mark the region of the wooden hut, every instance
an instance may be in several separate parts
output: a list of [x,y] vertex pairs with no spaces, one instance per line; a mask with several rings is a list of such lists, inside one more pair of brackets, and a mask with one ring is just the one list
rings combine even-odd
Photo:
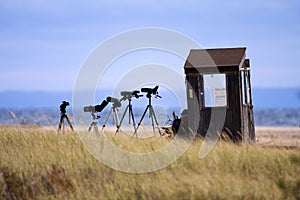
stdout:
[[221,130],[215,130],[226,134],[235,142],[245,141],[250,142],[255,140],[255,135],[253,109],[252,100],[250,76],[250,60],[246,58],[246,48],[221,48],[217,49],[199,49],[191,50],[184,65],[184,70],[186,75],[187,87],[187,97],[189,116],[189,127],[204,137],[207,133],[212,122],[212,113],[217,112],[225,114]]

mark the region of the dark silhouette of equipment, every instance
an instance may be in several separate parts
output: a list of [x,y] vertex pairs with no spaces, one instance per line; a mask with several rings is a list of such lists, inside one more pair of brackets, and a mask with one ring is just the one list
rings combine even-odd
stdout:
[[69,106],[69,102],[65,101],[62,101],[62,105],[61,103],[60,107],[61,116],[60,121],[58,127],[58,133],[61,129],[61,128],[63,129],[63,133],[65,133],[65,130],[64,119],[66,119],[68,124],[72,131],[74,131],[73,127],[69,118],[66,113],[66,107]]
[[167,136],[173,139],[179,132],[181,136],[186,135],[188,130],[188,110],[186,109],[184,109],[181,114],[181,118],[180,118],[176,115],[174,111],[173,110],[172,116],[173,114],[173,120],[172,120],[169,118],[168,122],[171,122],[171,127],[162,127],[164,137],[165,136]]
[[172,116],[173,115],[172,130],[175,135],[178,131],[180,126],[181,120],[175,113],[173,110]]
[[181,114],[181,118],[178,117],[175,113],[175,112],[172,113],[173,117],[172,128],[172,130],[174,134],[175,136],[179,131],[184,132],[188,131],[188,110],[186,109],[184,109]]
[[98,119],[101,117],[95,114],[97,112],[101,112],[108,104],[109,103],[105,100],[104,99],[100,105],[92,106],[91,105],[89,106],[84,107],[84,112],[90,112],[92,116],[92,122],[88,129],[89,133],[93,127],[96,133],[100,132],[98,130]]
[[133,136],[137,136],[137,132],[139,127],[140,127],[141,123],[143,120],[145,116],[148,109],[149,109],[149,116],[151,119],[153,131],[155,134],[155,131],[154,120],[160,134],[161,135],[160,127],[159,127],[157,119],[152,105],[152,95],[155,95],[155,98],[163,98],[159,95],[158,94],[158,90],[159,86],[157,86],[153,88],[142,88],[141,91],[147,93],[146,96],[147,97],[149,101],[147,106],[138,124],[137,128],[136,128],[134,133]]
[[118,110],[119,107],[121,107],[121,103],[119,99],[115,98],[109,96],[109,97],[106,98],[106,101],[112,103],[112,106],[108,114],[102,127],[102,131],[106,126],[106,122],[107,123],[112,112],[113,112],[113,121],[116,121],[116,127],[120,126],[119,125]]
[[131,124],[131,120],[132,120],[134,129],[135,132],[136,130],[136,126],[133,112],[132,107],[132,97],[138,98],[143,96],[144,95],[139,95],[140,91],[134,90],[136,91],[122,91],[121,93],[122,99],[121,97],[120,101],[128,101],[128,105],[126,107],[122,117],[119,125],[117,125],[117,128],[116,133],[118,133],[121,127],[123,121],[128,110],[129,112],[129,124]]

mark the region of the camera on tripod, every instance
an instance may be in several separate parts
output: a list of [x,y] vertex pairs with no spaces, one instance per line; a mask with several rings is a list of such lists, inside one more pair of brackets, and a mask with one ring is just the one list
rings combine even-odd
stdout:
[[61,116],[58,128],[58,133],[61,129],[62,127],[63,129],[63,134],[64,132],[64,119],[66,119],[72,131],[74,131],[73,127],[69,118],[66,113],[66,107],[70,105],[69,102],[65,101],[62,101],[62,105],[61,103],[60,108]]
[[141,91],[147,93],[146,96],[148,98],[149,102],[143,114],[133,135],[137,136],[137,131],[141,124],[141,123],[143,120],[148,109],[149,109],[149,117],[151,118],[152,122],[153,132],[155,132],[154,121],[157,127],[160,134],[161,136],[161,133],[156,116],[152,105],[152,101],[151,99],[152,95],[155,95],[155,98],[163,98],[159,95],[158,94],[158,90],[159,86],[155,86],[154,88],[142,88]]
[[144,95],[139,95],[140,91],[136,90],[134,91],[121,91],[121,96],[124,96],[119,100],[122,101],[129,100],[133,97],[135,97],[137,100],[140,96],[141,97]]
[[108,105],[108,101],[107,100],[103,100],[101,104],[99,105],[92,106],[92,105],[84,107],[84,112],[89,112],[93,113],[100,112]]
[[65,101],[62,101],[62,105],[61,103],[60,108],[61,113],[66,113],[66,107],[70,105],[69,102]]
[[154,88],[143,88],[142,87],[141,92],[143,92],[147,93],[146,97],[149,98],[151,98],[152,93],[154,96],[155,94],[155,98],[163,98],[159,95],[158,94],[158,90],[159,86],[155,86]]

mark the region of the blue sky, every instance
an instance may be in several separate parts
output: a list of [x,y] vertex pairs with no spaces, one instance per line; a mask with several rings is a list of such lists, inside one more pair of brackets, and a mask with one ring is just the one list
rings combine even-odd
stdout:
[[0,91],[9,90],[24,90],[28,91],[39,90],[54,91],[58,90],[69,91],[73,89],[74,81],[82,63],[88,55],[99,43],[112,36],[128,29],[147,27],[161,27],[176,30],[194,39],[204,48],[247,46],[247,57],[251,58],[252,70],[252,81],[253,87],[300,87],[299,79],[300,69],[299,59],[300,51],[300,0],[254,0],[250,1],[236,0],[221,1],[217,0],[159,0],[146,1],[130,0],[118,1],[114,0],[88,1],[69,1],[47,0],[43,1],[27,0],[0,1]]

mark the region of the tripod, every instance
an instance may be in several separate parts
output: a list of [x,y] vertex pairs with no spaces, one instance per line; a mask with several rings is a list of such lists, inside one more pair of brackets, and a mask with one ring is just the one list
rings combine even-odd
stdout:
[[107,123],[112,112],[113,112],[114,115],[113,118],[114,116],[113,121],[115,118],[116,122],[116,127],[120,126],[117,124],[119,124],[119,120],[117,112],[119,110],[114,106],[113,105],[109,112],[102,127],[102,130],[105,128],[106,124]]
[[74,131],[73,127],[70,120],[66,114],[65,112],[61,112],[61,116],[58,128],[58,133],[61,129],[62,127],[63,129],[63,134],[65,133],[65,129],[64,120],[66,118],[68,124],[72,131]]
[[129,109],[129,124],[131,124],[131,118],[132,120],[134,129],[136,132],[136,126],[133,112],[132,107],[132,103],[131,105],[132,100],[131,96],[129,99],[128,97],[128,105],[127,105],[122,117],[119,125],[117,125],[117,129],[115,134],[119,132],[121,126],[127,112]]
[[161,136],[161,133],[158,123],[154,110],[152,104],[151,99],[151,95],[147,95],[147,97],[149,100],[149,102],[139,122],[137,128],[136,127],[134,134],[132,135],[137,137],[137,131],[140,126],[141,123],[146,114],[146,113],[149,108],[149,116],[151,119],[153,131],[155,134],[154,119],[156,124],[156,125]]
[[98,123],[98,119],[101,117],[92,112],[91,114],[93,118],[92,121],[92,122],[89,128],[88,127],[88,131],[89,133],[92,129],[93,127],[95,131],[97,134],[99,132],[98,129],[98,125],[97,127]]

